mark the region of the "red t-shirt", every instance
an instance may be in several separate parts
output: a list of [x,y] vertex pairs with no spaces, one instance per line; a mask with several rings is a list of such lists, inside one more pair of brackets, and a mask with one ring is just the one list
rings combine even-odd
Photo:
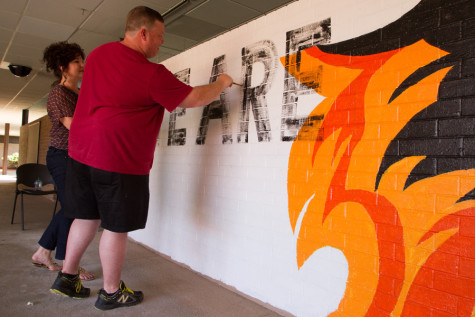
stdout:
[[99,169],[126,174],[143,175],[149,174],[153,161],[154,150],[165,109],[172,112],[191,91],[193,88],[181,82],[168,70],[162,65],[149,62],[142,54],[118,42],[112,42],[101,46],[92,51],[87,58],[86,64],[78,101],[71,126],[69,138],[69,156],[82,163]]

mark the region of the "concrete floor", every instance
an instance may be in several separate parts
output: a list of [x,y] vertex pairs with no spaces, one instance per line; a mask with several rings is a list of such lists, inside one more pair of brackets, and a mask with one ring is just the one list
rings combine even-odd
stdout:
[[165,316],[169,317],[180,316],[231,316],[259,317],[288,316],[285,312],[277,312],[226,288],[221,285],[169,260],[165,257],[130,240],[122,277],[129,288],[144,291],[144,301],[137,306],[117,309],[107,312],[97,311],[93,306],[97,297],[97,293],[102,286],[101,269],[98,251],[99,233],[86,252],[81,265],[96,275],[96,280],[84,282],[85,287],[91,288],[91,298],[76,300],[52,294],[48,291],[58,273],[35,267],[31,263],[31,256],[38,247],[37,242],[50,220],[54,203],[50,199],[40,196],[25,196],[25,231],[21,231],[20,218],[20,204],[18,200],[14,225],[10,224],[14,196],[15,178],[9,175],[0,177],[0,285],[2,292],[0,299],[0,316],[86,316],[100,316],[104,315],[123,316]]

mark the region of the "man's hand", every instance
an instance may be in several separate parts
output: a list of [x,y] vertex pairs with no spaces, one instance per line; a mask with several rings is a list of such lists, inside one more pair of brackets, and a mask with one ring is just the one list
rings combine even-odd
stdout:
[[206,106],[218,97],[224,89],[232,86],[233,82],[232,78],[226,74],[221,74],[216,81],[206,85],[195,87],[193,89],[190,93],[182,102],[179,107],[185,108],[189,108],[202,106]]
[[222,81],[224,85],[224,87],[228,88],[232,86],[233,82],[233,80],[229,75],[225,74],[220,74],[222,75],[218,76],[217,81]]

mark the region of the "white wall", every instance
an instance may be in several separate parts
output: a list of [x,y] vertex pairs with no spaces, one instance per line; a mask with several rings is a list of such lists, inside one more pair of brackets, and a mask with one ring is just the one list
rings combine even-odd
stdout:
[[[237,86],[227,89],[224,96],[229,112],[232,136],[232,144],[223,144],[221,120],[210,120],[205,145],[197,145],[196,140],[203,109],[187,109],[185,115],[176,117],[176,128],[186,128],[186,143],[182,145],[168,145],[170,115],[166,114],[161,129],[150,181],[151,195],[149,217],[146,229],[131,233],[132,238],[207,276],[220,281],[250,296],[297,316],[326,316],[337,309],[344,294],[348,275],[348,263],[343,253],[336,248],[326,247],[319,249],[298,271],[296,259],[296,240],[289,222],[287,191],[287,175],[291,142],[281,140],[281,126],[285,71],[279,58],[286,56],[286,33],[326,19],[331,18],[331,44],[353,38],[382,27],[398,19],[417,4],[418,0],[341,0],[331,1],[300,0],[163,62],[174,73],[190,68],[190,84],[194,86],[208,83],[212,74],[213,60],[224,54],[225,70],[239,83],[243,82],[245,69],[242,64],[242,49],[269,40],[275,45],[275,58],[270,55],[268,62],[276,68],[271,69],[266,98],[270,128],[270,140],[258,142],[252,111],[250,115],[248,143],[237,141],[243,100],[243,88]],[[299,98],[298,117],[306,117],[324,98],[310,90]],[[264,64],[260,61],[253,65],[252,87],[260,85],[264,77]]]

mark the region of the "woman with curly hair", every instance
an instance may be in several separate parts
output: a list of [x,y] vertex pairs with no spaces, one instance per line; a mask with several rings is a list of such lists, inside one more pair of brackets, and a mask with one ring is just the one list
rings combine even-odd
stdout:
[[[50,45],[44,51],[43,58],[48,72],[53,72],[57,79],[54,83],[47,100],[47,110],[52,126],[50,132],[51,140],[46,159],[47,166],[54,180],[58,193],[58,198],[62,206],[64,206],[64,192],[66,169],[68,154],[68,145],[69,131],[78,98],[79,88],[79,82],[82,78],[84,70],[84,50],[76,43],[58,42]],[[46,268],[51,271],[61,270],[61,266],[54,262],[51,255],[52,251],[56,249],[55,258],[62,261],[65,257],[66,247],[70,227],[73,220],[65,217],[62,208],[53,218],[39,241],[39,247],[32,257],[32,261],[35,266]],[[80,267],[80,279],[85,280],[95,279],[94,275]]]

